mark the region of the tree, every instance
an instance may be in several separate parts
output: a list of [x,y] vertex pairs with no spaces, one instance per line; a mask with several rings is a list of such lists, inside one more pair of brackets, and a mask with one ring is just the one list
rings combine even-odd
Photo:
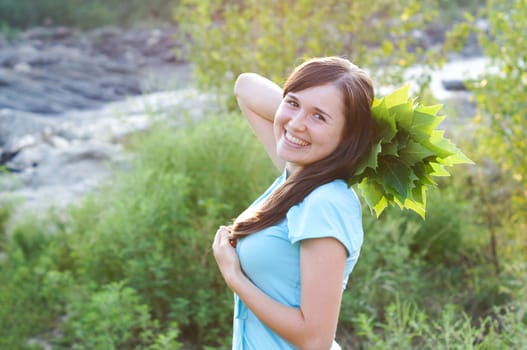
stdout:
[[336,55],[344,56],[369,71],[379,86],[390,84],[400,85],[403,80],[402,71],[412,64],[430,62],[427,58],[433,51],[425,52],[413,32],[424,27],[425,23],[431,19],[435,13],[434,7],[427,2],[412,0],[401,2],[385,0],[329,0],[325,1],[315,0],[182,0],[175,13],[176,21],[180,25],[181,40],[186,43],[185,48],[178,54],[187,56],[194,65],[194,70],[199,86],[226,92],[229,96],[235,79],[240,72],[253,71],[266,76],[280,84],[293,68],[306,57]]
[[479,40],[486,54],[491,60],[493,66],[497,69],[497,73],[489,72],[473,88],[477,95],[477,100],[480,110],[481,134],[482,145],[485,149],[485,153],[491,156],[510,177],[510,182],[515,185],[514,198],[517,205],[527,210],[527,158],[524,153],[527,148],[527,119],[525,113],[527,106],[527,2],[520,0],[489,0],[486,12],[489,24],[488,31],[479,30]]

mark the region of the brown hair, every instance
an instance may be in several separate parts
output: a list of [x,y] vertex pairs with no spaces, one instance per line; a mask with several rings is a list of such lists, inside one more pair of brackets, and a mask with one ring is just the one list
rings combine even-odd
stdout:
[[313,58],[298,66],[286,80],[283,90],[283,96],[290,92],[298,92],[308,88],[322,85],[331,84],[339,88],[343,96],[344,114],[346,120],[341,143],[334,152],[327,157],[313,164],[307,166],[292,175],[266,199],[260,208],[250,217],[234,222],[231,233],[235,237],[241,237],[265,228],[277,223],[283,219],[291,207],[299,203],[312,191],[319,186],[337,179],[349,180],[360,161],[370,148],[373,129],[373,122],[371,114],[371,107],[374,97],[373,83],[367,73],[346,59],[338,57]]

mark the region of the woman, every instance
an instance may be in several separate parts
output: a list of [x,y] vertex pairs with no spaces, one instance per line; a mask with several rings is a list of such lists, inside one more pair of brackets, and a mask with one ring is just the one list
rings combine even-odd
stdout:
[[235,293],[233,349],[241,350],[308,349],[322,350],[340,348],[334,341],[342,295],[349,275],[358,258],[363,236],[360,205],[356,195],[346,184],[361,158],[370,148],[373,124],[371,110],[374,94],[372,81],[366,73],[345,59],[336,57],[312,59],[298,66],[288,78],[283,88],[254,73],[244,73],[238,77],[234,89],[240,108],[275,165],[282,173],[264,194],[236,219],[232,226],[222,226],[218,229],[213,244],[214,255],[225,282]]

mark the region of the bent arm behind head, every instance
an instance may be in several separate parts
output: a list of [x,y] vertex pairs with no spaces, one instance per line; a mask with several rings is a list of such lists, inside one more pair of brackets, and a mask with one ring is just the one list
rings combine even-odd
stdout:
[[242,73],[237,79],[234,86],[234,92],[241,107],[247,108],[260,117],[264,119],[272,122],[276,111],[282,99],[282,89],[277,84],[266,78],[255,73]]
[[273,129],[273,124],[275,113],[282,100],[282,89],[275,83],[255,73],[243,73],[237,79],[234,87],[234,91],[241,111],[246,118],[271,159],[280,172],[284,169],[285,162],[278,157],[276,151],[276,142]]

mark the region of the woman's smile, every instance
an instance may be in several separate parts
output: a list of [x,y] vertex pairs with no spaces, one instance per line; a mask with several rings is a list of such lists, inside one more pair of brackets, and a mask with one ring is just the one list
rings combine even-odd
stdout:
[[292,135],[291,133],[287,132],[287,130],[284,130],[284,136],[287,141],[295,146],[300,146],[302,147],[310,145],[310,143]]

